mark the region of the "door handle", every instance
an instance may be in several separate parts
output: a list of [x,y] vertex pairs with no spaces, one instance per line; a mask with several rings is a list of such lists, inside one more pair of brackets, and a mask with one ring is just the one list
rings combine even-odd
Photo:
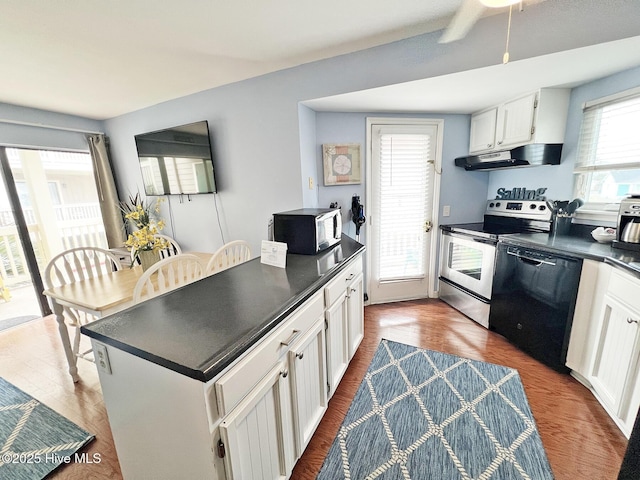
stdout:
[[425,224],[425,232],[427,232],[427,233],[431,231],[433,226],[431,221],[426,221]]

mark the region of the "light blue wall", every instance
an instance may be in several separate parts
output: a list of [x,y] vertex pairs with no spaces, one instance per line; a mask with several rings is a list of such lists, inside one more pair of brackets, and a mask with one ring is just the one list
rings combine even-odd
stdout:
[[[326,143],[361,143],[361,153],[363,157],[363,178],[366,177],[365,165],[366,141],[366,117],[402,117],[444,119],[442,154],[442,172],[439,211],[442,215],[442,206],[447,205],[451,206],[451,217],[440,217],[440,223],[459,223],[481,221],[484,210],[484,203],[487,193],[487,175],[474,172],[467,172],[453,165],[454,158],[468,153],[468,143],[470,115],[419,114],[357,113],[338,113],[318,112],[316,136],[317,174],[319,179],[323,179],[321,144]],[[361,202],[366,203],[365,184],[324,187],[320,181],[318,197],[320,206],[328,207],[331,202],[337,201],[343,208],[344,232],[355,238],[355,226],[350,220],[349,211],[353,194],[360,195]],[[361,232],[361,240],[366,241],[363,228]]]
[[[104,128],[101,121],[87,119],[80,117],[7,104],[0,102],[0,119],[14,123],[4,123],[0,121],[0,145],[7,146],[36,148],[71,151],[88,151],[88,144],[84,134],[73,130],[96,132],[102,132]],[[57,127],[57,129],[43,128],[43,125]]]
[[[447,44],[438,44],[438,32],[308,64],[184,97],[106,121],[105,127],[110,137],[116,172],[123,192],[140,188],[141,178],[133,138],[138,133],[205,119],[209,121],[216,152],[216,165],[220,191],[217,197],[217,211],[213,195],[202,195],[180,203],[178,198],[171,198],[171,211],[165,213],[173,219],[173,234],[186,250],[212,250],[221,245],[223,232],[226,240],[241,238],[248,240],[256,253],[261,239],[266,238],[268,221],[273,212],[300,207],[314,199],[307,182],[309,136],[299,128],[312,120],[306,111],[301,121],[299,102],[309,99],[435,76],[492,65],[500,61],[504,43],[504,16],[498,15],[481,20],[464,40]],[[606,18],[598,13],[605,7],[594,4],[588,9],[581,0],[564,0],[560,2],[543,2],[541,7],[532,7],[515,21],[511,39],[511,61],[639,34],[640,26],[634,19],[640,17],[640,2],[613,0],[613,5],[608,2],[607,11],[617,9],[615,18]],[[443,200],[452,207],[452,219],[473,220],[478,216],[466,199],[469,189],[456,186],[460,179],[481,191],[487,183],[481,175],[455,170],[443,189]],[[607,22],[615,24],[615,28],[603,28]],[[322,205],[327,199],[318,197]]]
[[[325,206],[319,204],[318,197],[318,185],[320,185],[322,177],[317,175],[316,156],[316,112],[300,103],[299,108],[300,140],[301,175],[303,198],[303,206],[307,208],[315,208]],[[310,185],[310,179],[314,185]]]
[[543,187],[548,187],[546,195],[551,200],[565,200],[572,199],[573,193],[573,170],[576,159],[580,128],[582,119],[582,106],[584,102],[600,98],[632,88],[640,86],[640,68],[635,68],[621,73],[597,80],[573,89],[571,93],[561,164],[557,166],[549,166],[497,171],[489,173],[488,198],[494,198],[496,190],[501,187],[509,188],[518,187],[534,188]]
[[[321,141],[313,132],[314,114],[298,105],[305,100],[473,69],[499,63],[504,45],[504,15],[498,15],[481,20],[464,40],[447,44],[438,44],[438,32],[312,63],[190,95],[101,122],[31,109],[0,105],[0,118],[19,117],[24,121],[57,125],[62,127],[105,131],[110,137],[114,168],[121,196],[138,190],[142,184],[133,136],[140,133],[200,120],[208,120],[214,145],[216,173],[220,191],[218,195],[202,195],[189,198],[172,197],[163,212],[169,225],[167,233],[174,235],[186,250],[212,251],[226,241],[237,238],[248,239],[257,254],[260,240],[266,238],[268,220],[273,212],[313,204],[317,194],[320,204],[328,199],[308,189],[308,172],[313,171],[312,159],[320,154],[317,149]],[[512,61],[640,34],[640,2],[629,0],[587,3],[582,0],[564,0],[531,6],[523,14],[514,16],[510,48]],[[478,218],[477,206],[470,205],[468,197],[485,196],[488,174],[467,172],[447,165],[447,161],[467,148],[466,142],[445,155],[441,205],[452,205],[451,221],[472,221]],[[69,135],[48,130],[18,129],[1,125],[0,144],[16,143],[55,148],[86,148],[83,135]],[[445,130],[445,145],[456,145],[459,130],[468,129],[468,120],[451,120]],[[350,199],[351,188],[343,195]],[[359,135],[364,139],[364,124]]]

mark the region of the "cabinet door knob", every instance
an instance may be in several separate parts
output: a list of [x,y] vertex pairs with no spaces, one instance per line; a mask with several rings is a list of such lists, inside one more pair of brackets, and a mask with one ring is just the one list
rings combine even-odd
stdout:
[[487,144],[487,148],[490,148],[494,145],[491,144]]
[[295,355],[298,359],[302,360],[304,356],[304,352],[300,352]]
[[286,378],[288,375],[288,370],[284,370],[280,372],[280,373],[282,377],[282,378]]
[[353,274],[350,274],[345,280],[346,282],[347,280],[347,282],[352,280],[355,276],[355,274],[351,273]]
[[629,324],[634,323],[638,324],[639,322],[639,320],[637,319],[633,319],[629,317],[627,319],[627,323]]

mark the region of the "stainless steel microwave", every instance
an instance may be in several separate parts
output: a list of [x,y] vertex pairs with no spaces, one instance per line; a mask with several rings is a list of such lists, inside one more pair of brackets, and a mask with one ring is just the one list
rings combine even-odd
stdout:
[[340,209],[327,209],[306,208],[274,214],[273,232],[275,241],[287,243],[288,253],[313,255],[329,248],[340,242],[342,231],[342,222]]

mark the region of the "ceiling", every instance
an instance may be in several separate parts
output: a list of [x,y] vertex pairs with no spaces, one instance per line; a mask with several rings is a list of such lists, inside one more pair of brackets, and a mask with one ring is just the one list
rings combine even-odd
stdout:
[[[388,0],[325,0],[321,2],[294,0],[246,0],[242,1],[198,0],[167,1],[147,0],[71,0],[57,1],[35,0],[0,0],[0,57],[3,73],[0,77],[0,102],[77,115],[95,119],[106,119],[200,91],[313,61],[355,51],[441,29],[447,25],[463,0],[396,0],[390,9]],[[440,91],[437,98],[428,95],[429,85],[417,82],[309,102],[316,109],[399,111],[468,111],[473,105],[467,97],[481,84],[492,96],[495,92],[494,71],[490,68],[428,80]],[[554,68],[539,66],[539,73],[554,71],[554,79],[526,77],[528,83],[544,86],[550,81],[571,84],[618,71],[640,63],[621,52],[621,45],[606,52],[593,52],[613,61],[580,64],[568,51],[555,58]],[[517,74],[524,61],[497,67],[504,81],[505,72]],[[637,43],[633,43],[622,50],[639,52]],[[506,13],[504,10],[485,10],[486,14]],[[500,86],[501,98],[505,98],[505,89]]]
[[210,0],[107,0],[0,0],[0,60],[4,74],[0,76],[0,102],[38,108],[99,119],[109,118],[203,90],[305,63],[346,53],[440,29],[446,25],[462,0],[397,0],[390,9],[388,0],[325,0],[318,2],[299,0],[248,0],[232,1]]

